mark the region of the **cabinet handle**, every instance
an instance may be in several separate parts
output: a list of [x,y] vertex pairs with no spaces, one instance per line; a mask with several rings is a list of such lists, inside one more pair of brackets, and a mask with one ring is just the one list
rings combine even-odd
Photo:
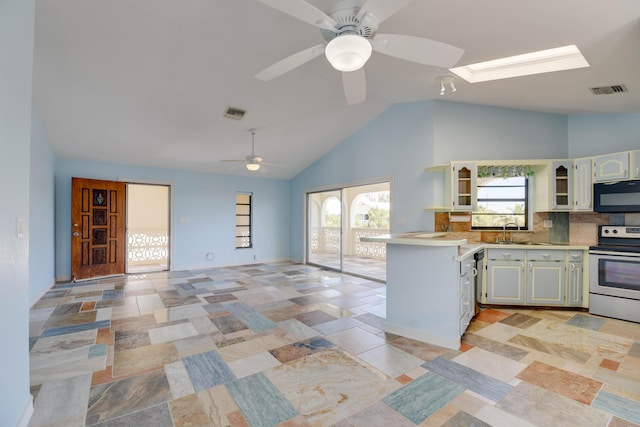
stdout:
[[478,271],[474,266],[471,271],[471,273],[472,277],[476,277],[478,275]]
[[530,261],[528,264],[528,267],[530,271],[531,271],[533,267],[533,265]]
[[503,253],[503,257],[505,258],[509,258],[511,257],[511,253]]
[[521,268],[523,271],[525,267],[524,262],[521,262]]
[[542,255],[544,258],[550,258],[550,254],[546,253]]
[[638,177],[640,176],[640,167],[639,167],[635,169],[635,176]]
[[575,272],[575,264],[570,264],[570,270],[572,273]]

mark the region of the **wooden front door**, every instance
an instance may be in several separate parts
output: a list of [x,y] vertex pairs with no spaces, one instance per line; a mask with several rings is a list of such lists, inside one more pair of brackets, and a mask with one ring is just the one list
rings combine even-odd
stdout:
[[99,180],[78,178],[73,177],[72,182],[72,234],[71,267],[73,281],[78,280],[106,276],[125,274],[125,183]]

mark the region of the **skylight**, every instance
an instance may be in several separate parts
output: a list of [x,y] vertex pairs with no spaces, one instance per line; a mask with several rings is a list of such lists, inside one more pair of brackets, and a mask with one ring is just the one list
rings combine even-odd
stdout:
[[515,77],[588,67],[588,63],[578,48],[574,44],[561,47],[522,54],[454,68],[449,70],[471,83],[510,78]]

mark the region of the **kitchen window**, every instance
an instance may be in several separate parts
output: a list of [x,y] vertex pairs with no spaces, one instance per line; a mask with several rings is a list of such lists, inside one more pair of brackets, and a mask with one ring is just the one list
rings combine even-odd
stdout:
[[236,193],[236,232],[235,245],[236,249],[247,248],[252,248],[252,193]]
[[[472,229],[502,229],[505,224],[516,223],[522,229],[528,229],[528,180],[527,176],[503,177],[488,176],[490,177],[479,177],[477,181],[477,205],[472,214]],[[510,226],[506,229],[517,229],[517,226]]]

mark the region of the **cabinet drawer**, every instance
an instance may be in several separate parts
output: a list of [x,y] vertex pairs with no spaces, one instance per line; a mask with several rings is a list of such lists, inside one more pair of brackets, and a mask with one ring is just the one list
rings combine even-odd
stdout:
[[539,250],[527,250],[526,256],[528,261],[565,261],[565,250],[545,250],[541,249]]
[[460,297],[459,302],[459,315],[460,317],[464,317],[468,314],[469,310],[470,302],[470,296],[468,293]]
[[568,253],[568,261],[571,262],[579,262],[583,261],[584,255],[584,251],[576,250],[570,250]]
[[475,266],[475,258],[471,257],[460,261],[460,276],[464,276],[466,274],[470,274]]
[[475,275],[474,277],[473,275],[469,273],[459,278],[459,295],[463,295],[469,291],[471,284],[474,280]]
[[525,259],[525,250],[521,249],[510,249],[497,248],[493,249],[487,249],[487,258],[495,260],[509,260],[516,261]]

